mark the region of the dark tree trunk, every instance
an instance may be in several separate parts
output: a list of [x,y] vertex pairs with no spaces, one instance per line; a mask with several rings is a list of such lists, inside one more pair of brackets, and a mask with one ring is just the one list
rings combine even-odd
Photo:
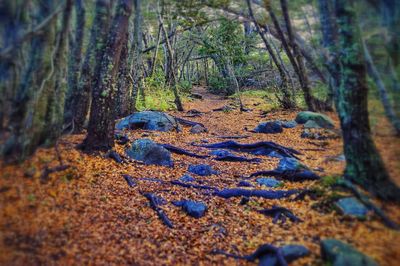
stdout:
[[95,67],[96,63],[101,62],[102,54],[104,50],[105,40],[107,32],[109,20],[109,12],[110,4],[109,0],[96,0],[96,7],[95,16],[91,30],[89,43],[86,50],[85,58],[83,63],[79,85],[77,90],[72,93],[72,101],[71,105],[72,113],[72,119],[75,133],[80,133],[84,128],[86,120],[90,107],[90,98],[93,84],[95,83]]
[[334,98],[335,89],[338,85],[334,83],[338,80],[338,75],[337,70],[334,66],[335,66],[337,57],[334,53],[335,42],[337,41],[337,30],[335,26],[333,15],[333,9],[332,2],[324,0],[319,0],[318,5],[320,13],[320,19],[322,35],[322,43],[325,49],[324,54],[325,62],[325,66],[329,73],[331,77],[329,79],[329,92],[327,102],[330,106]]
[[356,16],[353,1],[343,0],[335,0],[335,12],[337,20],[339,32],[337,50],[337,54],[339,57],[337,66],[340,78],[338,82],[337,95],[335,98],[336,106],[339,116],[343,135],[344,145],[344,151],[347,163],[345,173],[345,177],[364,187],[375,195],[383,199],[400,201],[400,189],[391,181],[372,139],[368,116],[367,96],[368,92],[366,81],[366,69],[363,58],[362,46],[356,20]]
[[169,65],[171,76],[172,74],[172,89],[174,94],[175,100],[176,101],[174,101],[178,111],[184,111],[183,107],[179,94],[177,86],[177,79],[176,74],[174,68],[173,59],[174,61],[174,55],[170,41],[168,37],[168,34],[165,28],[161,15],[159,15],[159,19],[161,26],[162,30],[163,30],[166,41],[167,50],[168,54],[168,58],[170,58],[170,67]]
[[131,83],[129,80],[130,71],[129,67],[128,58],[129,53],[128,50],[128,35],[127,33],[122,47],[120,56],[119,69],[118,74],[117,85],[118,89],[116,103],[117,101],[116,108],[116,117],[118,118],[129,114],[129,90]]
[[108,150],[114,146],[115,108],[116,89],[114,82],[118,69],[121,51],[126,37],[129,25],[129,20],[132,10],[132,0],[119,0],[116,8],[116,12],[110,29],[102,60],[97,68],[97,79],[93,89],[92,98],[92,104],[88,129],[88,134],[83,143],[83,148],[88,151],[99,150]]
[[130,106],[129,113],[136,112],[136,107],[137,97],[141,89],[143,75],[142,72],[142,53],[141,53],[143,45],[142,44],[142,19],[141,4],[141,0],[134,0],[135,13],[133,35],[133,42],[131,50],[131,67],[130,71],[132,78],[132,88],[130,96]]
[[299,79],[304,95],[305,101],[307,105],[309,110],[315,110],[316,108],[313,97],[312,97],[309,85],[308,75],[307,75],[304,63],[303,58],[298,48],[297,44],[294,40],[294,36],[289,14],[287,3],[287,0],[280,0],[282,11],[284,17],[288,35],[289,43],[291,47],[293,52],[293,56],[295,57],[297,65]]

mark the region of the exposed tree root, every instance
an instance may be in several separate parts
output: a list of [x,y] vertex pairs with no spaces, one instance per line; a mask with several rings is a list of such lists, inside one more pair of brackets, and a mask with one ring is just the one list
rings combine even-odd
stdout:
[[185,183],[177,180],[172,180],[174,181],[170,181],[170,184],[179,186],[187,188],[191,188],[200,189],[209,190],[218,191],[218,189],[214,187],[203,185],[198,185],[189,183]]
[[192,143],[193,146],[197,146],[212,149],[216,149],[223,148],[228,149],[240,152],[245,152],[257,155],[263,155],[268,156],[272,151],[276,151],[281,155],[287,157],[292,157],[297,158],[296,155],[300,155],[301,153],[294,149],[282,146],[273,142],[258,142],[250,144],[244,144],[238,143],[234,141],[226,141],[218,143],[210,144],[196,144]]
[[173,153],[185,155],[192,157],[204,159],[210,157],[207,155],[199,155],[186,150],[169,144],[159,144],[162,146],[166,149]]
[[290,221],[295,222],[301,222],[302,220],[293,214],[293,212],[286,208],[277,206],[273,206],[272,208],[258,211],[258,212],[268,216],[273,217],[273,223],[277,223],[279,220],[283,222],[281,223],[285,223],[287,217]]
[[162,221],[166,226],[170,228],[174,228],[173,224],[163,210],[159,207],[160,203],[158,198],[155,194],[151,193],[144,193],[143,196],[144,196],[148,199],[150,203],[150,207],[154,210],[155,210],[157,214]]
[[192,126],[199,125],[205,128],[204,124],[201,123],[188,120],[176,117],[174,117],[180,124],[188,126]]
[[300,192],[299,190],[251,190],[236,188],[232,188],[234,189],[226,189],[220,190],[215,193],[215,195],[223,198],[240,197],[244,196],[245,197],[259,197],[269,199],[278,199],[290,197],[292,195],[296,194]]
[[243,259],[252,262],[256,261],[258,258],[259,262],[259,265],[273,265],[271,264],[266,263],[270,258],[274,258],[274,256],[277,260],[277,264],[281,266],[286,266],[288,265],[282,253],[281,249],[269,244],[264,244],[260,246],[259,246],[255,252],[249,255],[244,255],[244,256],[232,254],[226,252],[221,250],[215,250],[211,253],[215,254],[219,254],[223,255],[237,259]]
[[130,187],[135,187],[136,185],[136,184],[132,176],[125,174],[123,176],[127,183]]
[[250,177],[263,176],[273,176],[278,177],[282,179],[294,182],[299,182],[309,180],[316,180],[320,179],[320,177],[311,171],[307,170],[291,171],[267,170],[269,171],[259,171],[254,173],[250,175]]
[[215,157],[214,159],[218,161],[222,161],[239,162],[255,162],[257,163],[263,161],[259,158],[248,158],[240,156],[230,155],[227,155],[223,156]]
[[126,162],[125,161],[121,156],[120,154],[113,150],[111,150],[107,153],[106,157],[107,155],[107,157],[112,159],[118,163],[122,164],[122,163]]
[[244,135],[242,136],[216,136],[216,138],[223,139],[243,139],[251,137],[248,135]]

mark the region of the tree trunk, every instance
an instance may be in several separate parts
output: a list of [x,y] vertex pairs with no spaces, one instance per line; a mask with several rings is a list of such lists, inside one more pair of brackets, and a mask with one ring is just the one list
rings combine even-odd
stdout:
[[75,34],[71,50],[71,54],[68,61],[68,84],[70,95],[69,94],[66,104],[66,113],[65,117],[68,122],[72,119],[71,101],[73,101],[71,96],[79,90],[79,82],[81,69],[82,57],[82,51],[83,43],[85,32],[85,28],[86,12],[84,4],[82,0],[75,0],[75,9],[76,25]]
[[119,69],[118,74],[117,85],[118,89],[117,96],[116,113],[116,117],[119,118],[128,115],[129,105],[129,88],[131,84],[129,77],[130,73],[129,69],[128,56],[128,35],[127,33],[125,38],[120,55]]
[[142,53],[141,53],[143,45],[142,44],[142,19],[141,4],[141,0],[134,0],[135,15],[134,20],[133,40],[133,44],[131,50],[132,58],[133,58],[130,72],[133,79],[133,86],[130,100],[131,104],[130,113],[135,112],[136,108],[137,96],[141,89],[141,80],[143,77],[142,66],[141,68],[142,62]]
[[339,71],[340,78],[337,82],[338,86],[335,101],[340,120],[343,135],[344,145],[344,151],[347,163],[345,173],[345,177],[364,187],[375,195],[383,199],[400,201],[400,189],[391,181],[372,139],[368,116],[368,109],[367,102],[368,90],[366,82],[366,69],[364,64],[360,34],[357,26],[355,9],[353,1],[343,0],[335,0],[335,12],[337,20],[339,32],[339,38],[336,52],[339,57],[337,67]]
[[174,69],[173,61],[174,57],[174,55],[168,36],[168,34],[163,23],[162,18],[160,13],[159,16],[159,21],[161,25],[162,30],[163,30],[166,41],[166,44],[169,57],[171,60],[170,65],[172,77],[173,84],[172,85],[172,89],[174,94],[175,100],[175,104],[177,108],[178,111],[184,111],[183,107],[179,94],[177,86],[177,78]]
[[293,52],[293,56],[295,57],[297,65],[298,70],[298,74],[300,82],[304,95],[305,101],[307,105],[309,110],[313,111],[317,110],[310,90],[308,77],[306,71],[304,64],[303,58],[294,39],[293,31],[291,23],[287,4],[287,0],[280,0],[282,12],[283,14],[288,35],[289,43],[292,48]]
[[155,49],[152,61],[152,66],[150,74],[150,77],[152,77],[155,71],[157,60],[158,53],[160,42],[161,35],[162,29],[161,30],[162,25],[159,25],[158,30],[157,36],[157,40]]
[[80,80],[78,89],[72,93],[72,102],[71,104],[74,133],[80,133],[84,128],[86,120],[90,107],[92,88],[96,78],[95,75],[96,70],[94,66],[99,65],[102,59],[102,54],[104,50],[105,42],[109,21],[109,10],[110,4],[109,0],[96,0],[96,7],[95,16],[91,30],[89,43],[86,50],[86,53],[82,68]]
[[257,31],[262,39],[264,43],[269,54],[277,68],[280,76],[281,78],[281,87],[283,94],[283,99],[281,100],[281,104],[284,109],[289,109],[295,107],[295,103],[293,102],[292,97],[289,91],[288,86],[287,76],[286,75],[283,67],[280,62],[275,55],[275,54],[271,46],[261,30],[258,24],[255,19],[250,0],[246,0],[247,2],[250,17],[252,19]]
[[[26,65],[23,69],[21,77],[18,82],[17,91],[13,103],[9,126],[12,134],[5,144],[2,152],[7,161],[20,161],[32,154],[40,143],[40,139],[43,131],[43,122],[47,107],[49,93],[54,89],[54,81],[51,77],[54,69],[53,60],[55,48],[54,49],[55,38],[56,22],[57,16],[53,16],[45,28],[46,33],[43,31],[32,37],[31,43],[29,49],[29,57]],[[34,21],[37,25],[52,14],[54,12],[53,1],[49,0],[40,4],[37,12],[34,17]]]
[[206,57],[204,60],[204,66],[205,80],[207,88],[209,86],[208,71],[208,60]]
[[54,144],[61,134],[64,120],[64,110],[66,98],[67,84],[64,80],[67,75],[66,60],[67,54],[66,56],[68,36],[70,25],[70,20],[72,8],[73,0],[66,0],[66,4],[63,15],[61,27],[61,30],[58,35],[58,47],[53,59],[55,84],[54,88],[50,95],[47,110],[46,119],[47,123],[42,134],[43,141],[47,144]]
[[132,1],[128,0],[119,0],[116,8],[116,12],[110,29],[102,60],[97,68],[97,79],[94,86],[92,96],[92,104],[87,136],[83,143],[83,148],[88,151],[101,150],[108,150],[114,146],[115,108],[115,104],[116,90],[114,82],[118,69],[121,51],[126,37],[129,25],[129,20],[132,10]]

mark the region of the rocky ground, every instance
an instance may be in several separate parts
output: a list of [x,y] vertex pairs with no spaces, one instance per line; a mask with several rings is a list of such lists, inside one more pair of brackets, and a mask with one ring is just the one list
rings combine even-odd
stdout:
[[[197,158],[173,153],[170,157],[173,167],[144,164],[126,159],[124,163],[118,163],[104,154],[91,155],[83,153],[75,147],[83,140],[84,135],[63,136],[56,148],[40,148],[33,157],[20,165],[1,165],[0,190],[0,265],[104,264],[165,265],[252,265],[256,263],[215,253],[218,249],[228,253],[244,255],[253,253],[261,244],[270,244],[276,247],[282,247],[289,244],[302,245],[310,251],[309,255],[294,261],[290,265],[320,265],[324,263],[320,252],[321,240],[333,238],[349,244],[381,265],[397,265],[400,260],[400,234],[382,224],[381,220],[370,212],[360,219],[342,214],[335,204],[339,198],[350,195],[341,191],[334,191],[329,186],[343,170],[342,144],[338,134],[338,121],[333,113],[327,114],[333,121],[335,129],[304,129],[303,125],[279,129],[274,134],[254,133],[253,129],[263,121],[292,121],[300,111],[275,111],[264,113],[256,108],[262,100],[246,98],[243,103],[253,111],[243,112],[229,108],[232,100],[209,94],[199,87],[196,92],[204,97],[185,103],[185,110],[196,110],[200,112],[169,113],[174,116],[204,124],[208,131],[194,134],[192,127],[183,125],[180,132],[173,131],[165,132],[142,130],[122,130],[118,132],[130,138],[128,144],[117,144],[115,151],[125,159],[125,152],[134,140],[146,138],[160,144],[169,144],[200,155],[208,155],[210,150],[192,144],[202,145],[232,140],[242,143],[253,143],[261,141],[271,141],[284,146],[293,148],[300,152],[299,161],[324,179],[298,182],[259,176],[247,179],[253,172],[276,169],[281,159],[274,157],[233,152],[237,156],[262,159],[248,162],[228,162],[215,160],[215,156]],[[239,188],[239,181],[245,181],[253,187],[243,189],[284,190],[296,190],[311,189],[318,192],[301,200],[293,201],[294,196],[280,199],[250,198],[237,197],[225,198],[216,196],[209,190],[173,185],[170,181],[178,180],[187,173],[196,180],[180,179],[184,183],[208,186],[220,190],[227,188]],[[399,149],[400,141],[389,133],[387,122],[382,122],[382,129],[375,136],[375,140],[393,179],[400,185]],[[258,211],[274,207],[280,206],[288,209],[302,221],[278,221]],[[400,207],[393,204],[376,202],[390,217],[393,221],[400,222]],[[173,225],[173,229],[164,224],[150,204],[147,192],[159,198],[157,206]],[[210,166],[215,174],[203,176],[188,172],[191,165],[204,164]],[[191,200],[203,203],[191,212],[176,201]],[[61,162],[69,168],[52,173],[44,169],[55,169]],[[262,125],[264,129],[276,131],[276,125]],[[129,187],[126,175],[134,182]],[[246,138],[232,139],[225,137],[240,136]],[[323,242],[328,246],[333,242]]]

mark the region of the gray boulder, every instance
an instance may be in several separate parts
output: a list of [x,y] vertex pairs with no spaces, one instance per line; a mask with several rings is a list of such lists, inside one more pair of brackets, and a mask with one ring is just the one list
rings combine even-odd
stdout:
[[324,260],[331,265],[336,266],[378,266],[378,264],[372,259],[359,251],[350,245],[343,242],[339,240],[333,239],[325,239],[320,242],[321,253]]
[[189,165],[188,171],[191,173],[202,176],[208,176],[216,174],[219,174],[219,172],[215,170],[214,171],[210,165],[203,164],[199,164],[197,165]]
[[308,121],[311,120],[316,122],[320,127],[325,128],[332,129],[334,128],[334,124],[331,118],[323,114],[314,112],[307,111],[303,111],[298,113],[296,118],[295,121],[300,124],[304,124]]
[[208,131],[207,128],[204,127],[198,124],[194,125],[192,128],[191,126],[190,133],[194,134],[205,133]]
[[170,152],[162,146],[157,144],[149,139],[139,139],[132,143],[131,147],[125,150],[126,154],[131,158],[135,160],[141,161],[149,165],[159,165],[171,167],[173,166],[173,163]]
[[126,117],[121,119],[115,126],[117,130],[130,129],[139,129],[161,131],[168,131],[175,130],[180,131],[181,129],[179,124],[174,117],[162,112],[150,111],[144,111],[142,112],[138,112]]
[[321,128],[318,123],[313,120],[309,120],[304,124],[304,128]]
[[280,121],[271,121],[269,122],[262,122],[253,130],[257,133],[260,133],[275,134],[283,132],[283,129]]
[[335,204],[340,210],[344,215],[347,215],[356,217],[361,219],[365,218],[365,217],[369,211],[362,203],[355,198],[353,197],[346,197],[348,198],[343,198],[338,200]]

